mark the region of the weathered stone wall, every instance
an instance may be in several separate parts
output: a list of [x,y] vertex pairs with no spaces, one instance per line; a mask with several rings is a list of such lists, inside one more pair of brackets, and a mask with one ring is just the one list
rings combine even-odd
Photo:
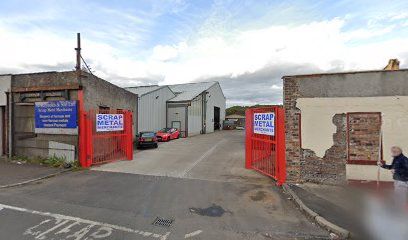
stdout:
[[[12,124],[13,136],[13,155],[24,157],[35,157],[39,156],[48,158],[50,150],[50,143],[54,142],[66,144],[73,146],[77,149],[78,145],[78,135],[46,134],[34,134],[34,103],[38,101],[43,101],[38,92],[15,92],[13,95]],[[64,86],[70,86],[78,83],[75,72],[71,71],[69,72],[47,72],[27,74],[20,74],[12,75],[11,85],[12,89],[23,88],[27,88],[44,87],[48,88]],[[67,90],[67,95],[65,96],[61,95],[53,97],[47,97],[47,100],[77,100],[77,90]],[[62,91],[50,91],[57,93]]]
[[[64,90],[53,91],[53,90],[42,91],[48,94],[55,93],[55,96],[47,97],[46,100],[78,100],[78,89],[68,89],[73,86],[80,86],[84,92],[84,100],[85,110],[97,109],[101,106],[113,109],[128,109],[133,111],[133,129],[135,130],[137,119],[137,95],[97,77],[85,72],[82,72],[81,82],[78,82],[75,71],[68,71],[66,72],[49,72],[12,75],[12,89],[30,88],[43,87],[51,89],[54,87],[68,86],[65,94],[61,94]],[[38,92],[13,92],[13,115],[12,119],[13,139],[13,151],[14,155],[35,157],[37,156],[48,157],[51,151],[49,147],[55,143],[67,144],[75,147],[77,157],[78,141],[78,135],[48,134],[34,134],[34,103],[38,101],[43,101]]]

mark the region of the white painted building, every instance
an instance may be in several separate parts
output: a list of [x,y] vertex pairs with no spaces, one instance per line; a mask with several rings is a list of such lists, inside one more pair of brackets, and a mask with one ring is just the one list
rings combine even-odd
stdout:
[[169,85],[170,89],[177,95],[167,102],[167,127],[174,127],[180,129],[183,136],[191,136],[201,134],[210,133],[217,129],[222,129],[222,123],[225,119],[226,99],[218,82],[201,82],[197,83],[189,83],[185,84]]
[[174,98],[176,95],[172,92],[168,86],[163,86],[151,85],[153,86],[148,86],[130,87],[125,89],[133,93],[138,95],[138,110],[137,117],[137,132],[146,131],[157,131],[161,129],[166,127],[166,104],[168,100]]

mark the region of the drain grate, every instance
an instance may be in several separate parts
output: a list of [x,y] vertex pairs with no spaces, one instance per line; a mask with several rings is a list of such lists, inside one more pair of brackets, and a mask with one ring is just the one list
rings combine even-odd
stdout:
[[160,217],[156,217],[156,218],[152,224],[156,226],[167,227],[171,227],[171,226],[174,221],[174,219],[165,219]]

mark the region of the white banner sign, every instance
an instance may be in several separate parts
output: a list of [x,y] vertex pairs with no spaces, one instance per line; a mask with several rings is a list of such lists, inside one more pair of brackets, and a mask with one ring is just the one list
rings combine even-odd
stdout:
[[259,134],[274,136],[275,134],[275,114],[273,113],[254,113],[253,130],[254,133]]
[[99,132],[116,131],[120,131],[124,130],[124,119],[123,114],[96,114],[96,131]]

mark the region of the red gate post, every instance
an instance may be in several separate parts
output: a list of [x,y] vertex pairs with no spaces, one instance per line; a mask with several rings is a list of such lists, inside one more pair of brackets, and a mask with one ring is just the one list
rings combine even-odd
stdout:
[[126,148],[126,154],[127,160],[133,160],[133,139],[132,122],[133,124],[132,117],[132,112],[128,111],[125,114],[125,120],[126,140],[125,144]]
[[92,114],[95,112],[91,111],[87,114],[86,115],[86,150],[86,163],[84,167],[89,167],[92,165],[93,153],[93,128],[94,124],[92,120],[93,118]]
[[245,147],[246,145],[245,152],[245,160],[246,158],[245,164],[245,168],[247,169],[251,169],[252,167],[252,145],[253,119],[253,113],[252,109],[247,109],[246,112],[246,119],[245,134],[246,142]]
[[79,161],[81,167],[85,167],[86,165],[86,114],[84,110],[83,99],[83,90],[79,90],[78,93],[78,112],[79,120],[78,127],[79,127],[78,131],[79,137],[78,141],[79,141],[78,147],[78,151]]
[[86,113],[80,111],[79,116],[79,158],[80,166],[82,167],[86,167],[86,150],[87,152],[86,145],[86,125],[87,127],[86,120]]
[[278,182],[276,183],[280,186],[284,183],[286,182],[286,154],[285,133],[285,113],[283,107],[278,107],[280,108],[276,108],[277,112],[277,137],[278,135],[277,144],[277,162],[276,166],[278,167],[277,178]]

